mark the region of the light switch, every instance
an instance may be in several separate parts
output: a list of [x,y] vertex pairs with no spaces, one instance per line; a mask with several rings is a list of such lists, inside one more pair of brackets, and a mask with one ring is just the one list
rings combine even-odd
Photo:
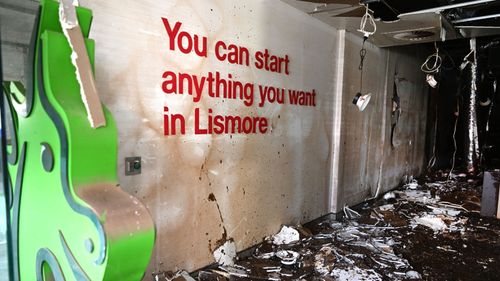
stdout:
[[136,175],[141,173],[142,164],[141,163],[141,157],[126,157],[125,160],[125,175]]

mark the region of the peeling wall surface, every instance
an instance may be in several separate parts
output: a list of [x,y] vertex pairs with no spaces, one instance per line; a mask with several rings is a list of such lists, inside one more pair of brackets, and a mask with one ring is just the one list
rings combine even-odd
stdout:
[[[361,113],[352,103],[352,99],[360,89],[360,74],[359,67],[362,38],[345,32],[345,48],[339,50],[343,55],[345,61],[337,79],[343,84],[337,86],[343,88],[341,99],[337,100],[335,110],[341,125],[335,132],[334,143],[338,141],[338,161],[337,174],[334,170],[334,182],[332,186],[336,194],[333,198],[332,210],[339,212],[345,204],[350,206],[360,203],[376,194],[378,188],[380,194],[396,187],[403,182],[405,176],[420,176],[424,166],[427,105],[429,92],[424,75],[420,70],[424,55],[422,48],[417,46],[389,48],[380,49],[366,42],[367,55],[364,62],[363,93],[372,93],[372,98],[367,108]],[[401,114],[393,134],[393,145],[391,145],[392,99],[396,88],[400,100]]]
[[[333,113],[336,84],[338,37],[339,32],[280,1],[236,1],[224,0],[202,1],[117,1],[83,1],[79,4],[93,10],[94,20],[90,37],[96,40],[96,82],[102,100],[111,110],[117,122],[119,133],[119,177],[122,188],[141,199],[154,217],[157,231],[156,245],[147,275],[152,272],[181,269],[194,270],[213,262],[212,252],[227,238],[235,239],[238,252],[259,242],[262,238],[279,230],[281,224],[295,224],[307,222],[330,212],[329,188],[331,174]],[[316,90],[316,107],[301,107],[289,105],[268,104],[261,108],[256,105],[247,107],[241,101],[208,98],[205,94],[199,103],[195,103],[190,95],[166,95],[161,90],[162,75],[165,70],[203,75],[210,71],[233,74],[238,80],[292,89]],[[194,135],[192,126],[188,125],[186,135],[164,136],[163,125],[163,108],[167,104],[170,110],[193,118],[193,109],[198,106],[205,116],[210,107],[218,114],[258,115],[268,117],[271,129],[267,134],[240,135]],[[245,66],[234,65],[216,60],[214,54],[214,43],[221,40],[250,48],[250,52],[267,49],[276,54],[288,54],[290,58],[290,75],[272,73]],[[182,22],[182,30],[208,37],[208,58],[169,50],[167,35],[161,17],[167,18],[171,23]],[[142,174],[133,176],[124,176],[124,157],[142,156]],[[348,108],[345,114],[364,116]]]

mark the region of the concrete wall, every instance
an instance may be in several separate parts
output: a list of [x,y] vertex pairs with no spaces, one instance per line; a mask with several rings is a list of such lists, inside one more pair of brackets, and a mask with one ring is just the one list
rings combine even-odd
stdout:
[[[379,185],[380,192],[396,187],[404,175],[419,175],[423,166],[427,96],[427,89],[419,69],[422,57],[418,47],[383,49],[367,44],[363,89],[373,93],[371,104],[362,113],[350,102],[359,89],[359,51],[362,39],[352,34],[336,30],[279,1],[260,0],[256,1],[215,0],[167,1],[100,1],[80,0],[81,5],[93,9],[94,17],[91,38],[96,39],[96,77],[101,98],[117,120],[119,135],[119,176],[122,187],[145,203],[154,218],[157,229],[156,246],[148,272],[182,269],[193,270],[213,262],[212,252],[225,236],[234,239],[240,251],[261,241],[263,237],[275,233],[282,224],[304,223],[330,212],[338,212],[344,204],[354,205],[373,195]],[[224,74],[231,73],[240,80],[292,89],[317,90],[317,107],[269,104],[261,108],[256,106],[246,107],[240,101],[204,98],[197,104],[187,95],[166,95],[161,90],[162,74],[166,69],[204,76],[209,71],[219,71]],[[163,108],[165,104],[173,111],[192,117],[194,107],[200,107],[205,115],[210,107],[218,114],[257,115],[268,117],[273,130],[263,135],[194,135],[192,126],[184,136],[163,136]],[[277,54],[289,54],[291,75],[275,74],[244,66],[232,65],[215,60],[213,44],[217,39],[247,47],[253,52],[267,48]],[[168,39],[160,17],[168,18],[172,22],[181,21],[183,30],[209,37],[209,58],[201,58],[168,49]],[[395,72],[399,77],[397,85],[403,112],[395,134],[395,149],[390,143],[392,97]],[[20,52],[7,54],[9,77],[23,79],[24,44]],[[142,156],[142,175],[124,176],[124,157]],[[2,43],[3,48],[16,45]],[[26,28],[27,39],[32,29]]]
[[15,80],[25,82],[25,67],[27,62],[28,50],[33,26],[38,5],[39,4],[31,0],[26,0],[22,1],[16,0],[2,0],[0,3],[0,28],[2,59],[2,65],[4,80]]
[[[351,102],[353,98],[360,88],[360,74],[359,67],[362,38],[345,32],[345,43],[339,51],[343,53],[345,62],[338,78],[342,85],[336,85],[342,89],[342,94],[335,108],[339,125],[334,128],[334,143],[338,143],[339,158],[333,161],[332,189],[337,196],[332,198],[332,210],[339,212],[344,205],[355,205],[376,194],[377,187],[380,194],[397,186],[402,182],[404,176],[419,176],[423,170],[425,153],[425,136],[428,90],[424,75],[419,69],[424,57],[420,46],[386,48],[382,49],[366,43],[367,54],[364,64],[363,93],[372,92],[372,99],[364,112],[360,112]],[[396,83],[401,103],[401,116],[395,130],[393,141],[395,147],[391,147],[391,117],[394,83]]]
[[[297,224],[306,222],[328,213],[333,110],[338,44],[337,31],[280,1],[235,1],[225,0],[203,1],[122,1],[80,1],[81,5],[91,8],[95,14],[90,37],[96,40],[96,79],[103,102],[109,107],[117,121],[119,133],[119,176],[122,187],[142,200],[151,212],[157,227],[156,247],[149,271],[184,269],[193,270],[213,262],[212,252],[225,237],[234,239],[239,251],[260,242],[266,236],[277,232],[282,224]],[[317,95],[317,107],[268,104],[261,108],[257,106],[246,107],[240,101],[215,99],[204,96],[199,103],[194,103],[190,95],[166,95],[161,91],[162,73],[167,69],[204,76],[209,71],[219,71],[224,74],[231,73],[240,80],[290,89],[316,90]],[[192,126],[188,126],[186,136],[163,136],[163,105],[169,106],[170,110],[192,117],[194,107],[200,107],[205,115],[209,107],[219,114],[257,115],[268,117],[271,123],[271,131],[262,135],[194,135]],[[215,60],[213,44],[217,39],[247,47],[252,52],[268,48],[272,53],[290,56],[290,75],[272,73],[245,66],[232,65]],[[183,30],[209,37],[209,57],[204,58],[169,50],[168,39],[161,17],[167,18],[171,23],[181,21]],[[142,174],[135,176],[125,176],[123,159],[128,156],[141,156],[143,160]]]

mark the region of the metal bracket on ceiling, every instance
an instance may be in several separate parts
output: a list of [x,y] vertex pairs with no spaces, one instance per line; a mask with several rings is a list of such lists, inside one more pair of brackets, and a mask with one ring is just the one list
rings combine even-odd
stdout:
[[340,7],[329,7],[329,5],[327,4],[323,4],[325,5],[322,5],[315,7],[313,11],[308,13],[309,14],[311,15],[316,14],[329,12],[333,12],[336,14],[340,14],[349,12],[359,8],[359,6],[353,6],[338,8]]

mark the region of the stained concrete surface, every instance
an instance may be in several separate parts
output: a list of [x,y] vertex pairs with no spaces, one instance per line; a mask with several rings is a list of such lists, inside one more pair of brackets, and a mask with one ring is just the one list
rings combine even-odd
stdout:
[[[96,40],[96,82],[103,102],[111,111],[117,122],[119,137],[119,152],[118,173],[121,187],[137,197],[147,206],[155,221],[157,231],[155,248],[148,272],[180,268],[194,270],[213,262],[212,252],[227,239],[233,238],[239,251],[258,243],[266,236],[276,232],[281,224],[306,222],[328,213],[331,150],[333,106],[337,64],[336,51],[339,40],[337,31],[280,1],[235,1],[225,0],[203,1],[128,1],[126,6],[122,1],[80,1],[81,5],[92,9],[94,18],[90,37]],[[247,107],[237,100],[211,98],[206,95],[196,104],[190,95],[167,95],[161,91],[162,75],[165,69],[205,76],[208,71],[219,71],[226,77],[228,72],[241,81],[294,89],[314,89],[318,94],[317,107],[303,107],[275,104]],[[195,135],[193,126],[189,125],[185,135],[163,136],[163,106],[168,106],[171,112],[185,115],[191,125],[194,108],[200,108],[205,118],[210,107],[217,114],[226,115],[231,114],[268,117],[272,128],[268,134],[237,135]],[[252,53],[266,48],[277,54],[290,56],[290,75],[283,75],[218,61],[214,55],[214,45],[218,40],[247,47]],[[182,29],[209,38],[208,59],[169,50],[167,35],[161,17],[173,22],[182,22]],[[142,162],[142,174],[134,176],[125,176],[123,158],[140,155]]]
[[[408,177],[420,175],[423,171],[425,154],[425,133],[427,118],[427,106],[429,90],[420,67],[426,50],[420,46],[381,49],[367,42],[365,46],[367,53],[363,66],[363,79],[362,88],[363,94],[372,93],[371,101],[365,111],[360,112],[351,102],[356,93],[360,91],[361,73],[359,69],[360,57],[359,53],[362,47],[362,38],[355,34],[345,33],[345,47],[342,51],[345,62],[340,80],[342,84],[342,101],[336,103],[335,111],[340,112],[340,130],[335,132],[339,146],[337,155],[338,159],[338,172],[332,176],[337,177],[336,187],[338,192],[332,207],[333,212],[339,212],[344,205],[356,205],[375,195],[378,189],[380,194],[396,187]],[[392,99],[395,89],[400,99],[401,115],[395,128],[393,142],[391,146],[391,129]]]
[[[212,252],[225,233],[235,239],[239,250],[249,247],[278,230],[280,224],[305,222],[327,213],[340,211],[344,204],[354,205],[375,194],[379,186],[382,192],[397,186],[405,176],[418,174],[422,169],[426,95],[423,77],[418,68],[422,54],[418,47],[383,49],[367,44],[368,53],[364,73],[364,89],[373,93],[373,99],[366,111],[361,114],[350,102],[359,89],[358,53],[363,39],[355,35],[334,29],[279,1],[172,1],[130,1],[125,5],[120,1],[80,1],[81,5],[93,9],[94,19],[90,37],[96,40],[96,78],[103,102],[110,108],[116,119],[120,137],[119,165],[120,183],[125,190],[141,198],[155,218],[158,232],[155,251],[149,271],[182,268],[192,270],[212,262]],[[214,70],[236,74],[240,79],[290,88],[315,88],[319,95],[317,109],[271,105],[262,109],[247,108],[230,101],[202,101],[202,109],[213,107],[225,114],[242,113],[267,115],[273,123],[273,133],[263,136],[197,136],[191,135],[166,138],[162,135],[161,112],[164,103],[187,115],[195,105],[186,96],[166,97],[158,90],[162,72],[165,68],[199,74]],[[188,31],[209,36],[211,42],[222,40],[243,45],[253,50],[267,48],[292,56],[292,75],[284,77],[224,64],[212,59],[205,60],[167,51],[167,41],[160,17],[181,21]],[[0,10],[9,23],[20,25],[9,30],[12,42],[2,42],[10,79],[23,80],[28,41],[34,15],[33,8],[22,7],[5,13],[5,5]],[[389,142],[392,90],[396,72],[404,111],[396,132],[396,147],[392,149]],[[128,156],[143,156],[143,174],[133,177],[124,176],[123,159]],[[1,3],[36,6],[36,1],[5,0]],[[29,31],[20,33],[19,26],[29,27]],[[214,193],[215,200],[208,199]]]

